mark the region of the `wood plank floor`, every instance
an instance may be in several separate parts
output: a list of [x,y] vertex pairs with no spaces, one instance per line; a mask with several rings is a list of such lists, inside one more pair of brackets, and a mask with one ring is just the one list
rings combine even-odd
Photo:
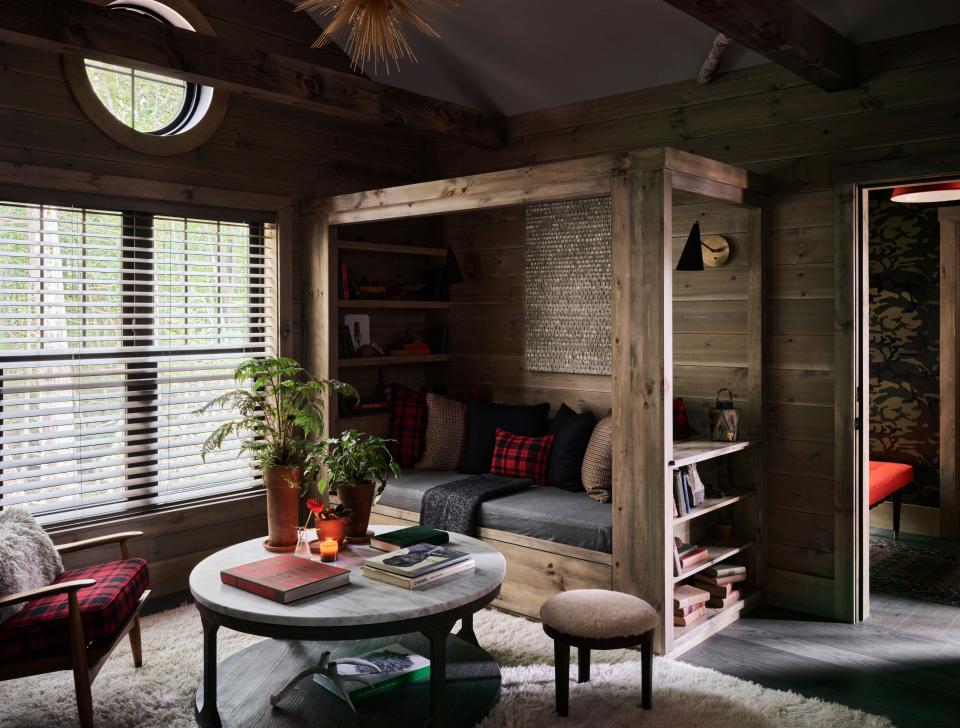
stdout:
[[788,611],[762,607],[683,656],[682,660],[750,680],[771,688],[788,690],[887,716],[900,728],[960,725],[960,608],[903,597],[872,593],[872,618],[859,625],[839,624]]

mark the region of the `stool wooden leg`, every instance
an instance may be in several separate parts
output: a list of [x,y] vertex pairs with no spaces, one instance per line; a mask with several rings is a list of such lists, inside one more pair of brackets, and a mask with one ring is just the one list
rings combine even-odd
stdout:
[[584,683],[590,681],[590,648],[580,647],[578,649],[578,683]]
[[570,649],[569,645],[558,640],[554,640],[555,664],[555,677],[556,711],[560,716],[565,717],[568,715],[569,688],[569,669]]
[[898,489],[893,496],[893,527],[895,540],[899,539],[902,498],[902,489]]
[[642,636],[641,645],[642,677],[642,707],[649,710],[652,706],[653,641],[654,631],[650,630]]

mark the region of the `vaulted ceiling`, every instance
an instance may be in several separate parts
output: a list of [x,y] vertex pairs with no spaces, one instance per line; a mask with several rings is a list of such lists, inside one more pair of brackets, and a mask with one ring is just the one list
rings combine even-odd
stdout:
[[[433,41],[411,32],[411,41],[420,63],[403,63],[399,70],[365,69],[369,76],[392,85],[487,110],[513,114],[694,78],[716,32],[661,0],[592,0],[588,3],[571,0],[463,0],[460,8],[434,19],[442,39]],[[800,0],[803,5],[857,44],[960,22],[960,2],[949,0],[857,0],[849,3],[832,0]],[[732,43],[723,60],[720,72],[767,62],[764,58]]]

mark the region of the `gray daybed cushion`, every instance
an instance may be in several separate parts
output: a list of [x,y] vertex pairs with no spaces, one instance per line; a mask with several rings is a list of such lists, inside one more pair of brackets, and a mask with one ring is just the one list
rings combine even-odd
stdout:
[[[598,502],[583,492],[570,492],[551,487],[535,487],[515,494],[485,502],[479,508],[478,526],[505,531],[607,553],[612,553],[612,512],[610,504]],[[390,481],[379,502],[383,505],[419,513],[423,493],[433,486],[465,477],[448,471],[405,471],[401,477]]]

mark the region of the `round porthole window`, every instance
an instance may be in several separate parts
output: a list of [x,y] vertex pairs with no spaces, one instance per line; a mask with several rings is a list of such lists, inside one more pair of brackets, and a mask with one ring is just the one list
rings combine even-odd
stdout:
[[[90,119],[103,131],[126,146],[145,153],[163,155],[179,154],[195,148],[204,142],[216,131],[226,111],[227,95],[213,88],[169,76],[91,59],[64,57],[64,67],[67,79],[78,102]],[[133,13],[157,22],[212,35],[214,31],[204,16],[185,0],[117,0],[101,3],[113,11]]]

